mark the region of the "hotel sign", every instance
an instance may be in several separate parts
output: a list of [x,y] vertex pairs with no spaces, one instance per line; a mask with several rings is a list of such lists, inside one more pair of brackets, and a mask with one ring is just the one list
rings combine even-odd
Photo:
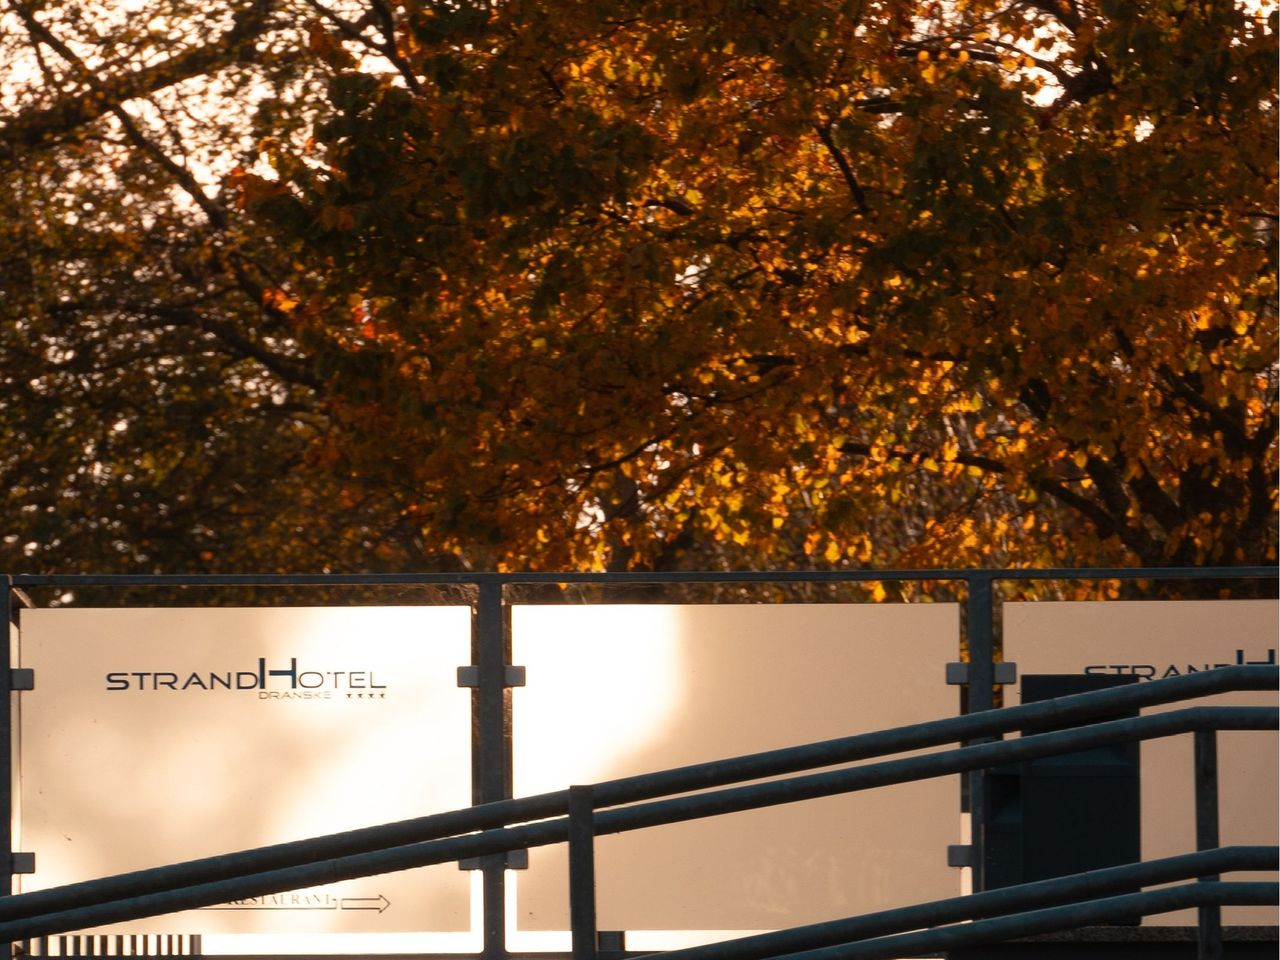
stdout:
[[[471,661],[468,607],[351,607],[347,608],[56,609],[21,612],[20,665],[35,669],[36,689],[20,694],[19,848],[36,853],[36,873],[21,879],[24,891],[460,808],[470,804],[470,692],[457,686],[457,667]],[[110,932],[229,934],[384,933],[470,929],[470,876],[447,864],[248,900],[108,928]]]

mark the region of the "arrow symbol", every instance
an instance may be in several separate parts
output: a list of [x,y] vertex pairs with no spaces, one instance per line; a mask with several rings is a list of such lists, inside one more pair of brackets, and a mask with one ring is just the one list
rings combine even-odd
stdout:
[[370,898],[341,898],[341,910],[375,910],[381,914],[391,905],[385,896],[381,895]]

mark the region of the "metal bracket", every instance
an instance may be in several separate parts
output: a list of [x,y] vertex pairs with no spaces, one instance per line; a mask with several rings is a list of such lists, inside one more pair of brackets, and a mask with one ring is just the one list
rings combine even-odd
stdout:
[[597,931],[597,953],[626,953],[626,938],[625,931]]
[[969,844],[956,844],[947,846],[947,866],[952,867],[972,867],[974,856],[973,846]]
[[[475,665],[457,667],[457,686],[463,688],[478,688],[480,684],[479,675],[480,668]],[[522,666],[515,666],[509,665],[504,667],[503,687],[523,687],[526,683],[526,668]]]
[[35,689],[35,677],[34,670],[30,668],[16,668],[10,670],[10,690],[15,691],[31,691]]
[[[503,863],[504,868],[510,870],[523,870],[528,869],[528,849],[516,849],[497,855],[504,858]],[[478,870],[483,868],[486,857],[474,857],[458,860],[459,870]]]
[[10,856],[10,872],[13,874],[34,874],[36,869],[35,853],[31,852],[13,852]]
[[[948,662],[946,666],[945,681],[948,685],[965,685],[969,683],[970,669],[970,664],[963,662]],[[1011,685],[1017,682],[1017,664],[1013,662],[997,662],[993,664],[994,676],[994,683],[998,685]]]

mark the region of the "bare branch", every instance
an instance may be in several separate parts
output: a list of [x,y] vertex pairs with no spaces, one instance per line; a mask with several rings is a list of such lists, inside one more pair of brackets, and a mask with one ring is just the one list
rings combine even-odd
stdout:
[[870,213],[865,193],[859,184],[847,159],[834,142],[830,133],[830,124],[815,124],[815,131],[839,168],[859,212],[864,215]]
[[[105,80],[93,78],[95,97],[68,96],[49,107],[21,112],[0,126],[0,157],[10,158],[54,144],[86,124],[98,119],[129,100],[152,94],[186,80],[206,74],[233,63],[255,62],[258,55],[253,42],[268,28],[269,14],[275,6],[275,0],[255,0],[243,7],[228,31],[205,44],[141,69],[124,71]],[[57,40],[36,18],[30,3],[15,3],[14,7],[32,35],[55,49]]]

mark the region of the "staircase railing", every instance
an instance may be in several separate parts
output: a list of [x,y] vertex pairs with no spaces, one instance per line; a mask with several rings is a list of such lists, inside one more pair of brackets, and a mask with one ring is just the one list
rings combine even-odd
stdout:
[[[574,957],[585,960],[596,954],[593,847],[595,836],[960,773],[1105,745],[1192,733],[1210,741],[1217,730],[1277,730],[1280,712],[1276,707],[1193,706],[1115,721],[1098,718],[1225,692],[1278,689],[1280,670],[1272,666],[1231,666],[1218,669],[630,777],[301,841],[292,842],[0,898],[0,942],[18,941],[344,880],[542,845],[569,842]],[[1225,847],[915,906],[667,954],[671,960],[749,960],[802,953],[806,960],[891,956],[1011,938],[1191,906],[1200,907],[1202,956],[1215,953],[1214,908],[1223,904],[1274,904],[1280,897],[1277,883],[1222,883],[1217,876],[1233,869],[1278,869],[1276,847]],[[993,737],[1022,729],[1089,724],[888,760],[892,754]],[[1198,803],[1217,805],[1217,763],[1196,766]],[[1138,886],[1195,878],[1195,882],[1143,893],[1117,893]],[[1199,830],[1200,846],[1217,847],[1216,831]],[[874,761],[820,772],[801,772],[868,760]]]

